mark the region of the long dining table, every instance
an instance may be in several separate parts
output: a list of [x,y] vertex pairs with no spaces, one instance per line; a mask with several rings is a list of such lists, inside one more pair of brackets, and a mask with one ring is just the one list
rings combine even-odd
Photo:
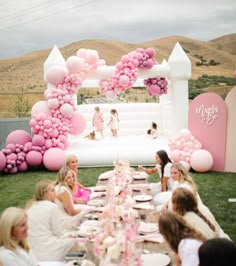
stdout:
[[[142,256],[153,258],[153,260],[149,260],[149,263],[143,264],[145,266],[157,266],[155,265],[171,266],[175,266],[175,257],[173,253],[158,230],[158,218],[161,213],[156,211],[150,189],[149,176],[142,172],[134,170],[132,183],[128,185],[132,190],[132,196],[135,201],[133,208],[137,210],[138,214],[137,219],[140,224],[139,227],[139,233],[137,237],[142,246]],[[90,199],[84,208],[87,210],[80,225],[79,230],[75,232],[79,237],[79,241],[84,244],[86,251],[86,259],[92,262],[96,265],[99,265],[99,259],[94,255],[93,248],[93,237],[102,230],[102,225],[99,221],[99,216],[107,202],[106,193],[107,185],[109,178],[112,174],[112,170],[99,175],[96,185],[93,189],[93,192]],[[160,258],[161,260],[159,265],[157,259]]]

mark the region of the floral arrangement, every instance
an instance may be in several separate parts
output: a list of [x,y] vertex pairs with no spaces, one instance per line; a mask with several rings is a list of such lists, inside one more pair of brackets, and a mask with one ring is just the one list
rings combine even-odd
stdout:
[[105,207],[99,218],[104,224],[104,231],[94,237],[94,254],[101,259],[101,265],[109,265],[113,264],[122,266],[141,265],[141,251],[137,248],[136,243],[139,225],[136,221],[138,215],[137,211],[133,208],[135,202],[132,197],[132,191],[129,187],[129,185],[132,181],[132,171],[130,168],[129,162],[120,160],[121,161],[116,162],[113,175],[109,180],[107,188],[107,193],[108,203]]

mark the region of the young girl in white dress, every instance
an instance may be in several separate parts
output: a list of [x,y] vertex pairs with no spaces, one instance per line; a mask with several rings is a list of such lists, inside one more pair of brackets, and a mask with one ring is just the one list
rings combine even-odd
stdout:
[[118,113],[116,109],[111,109],[110,114],[111,114],[110,119],[109,123],[108,121],[108,126],[110,126],[110,129],[112,133],[112,136],[117,137],[117,131],[119,128],[119,118]]

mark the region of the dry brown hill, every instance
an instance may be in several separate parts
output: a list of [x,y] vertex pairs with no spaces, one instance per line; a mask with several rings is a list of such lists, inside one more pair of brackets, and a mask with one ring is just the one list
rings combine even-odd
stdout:
[[[73,43],[62,48],[59,49],[66,60],[71,55],[76,54],[77,50],[81,48],[92,49],[97,50],[100,57],[105,60],[107,65],[113,65],[120,60],[121,56],[130,52],[139,47],[147,48],[152,46],[156,51],[156,60],[161,63],[163,59],[169,60],[168,59],[176,43],[179,42],[186,52],[192,63],[192,78],[197,78],[203,74],[212,75],[219,75],[229,77],[231,77],[234,69],[236,69],[236,34],[230,34],[207,42],[188,38],[181,36],[171,36],[143,43],[136,44],[126,43],[115,41],[98,39],[96,40],[85,40]],[[5,105],[4,97],[8,94],[14,94],[22,89],[22,87],[30,90],[32,94],[38,93],[42,99],[45,88],[45,83],[43,80],[43,65],[51,50],[51,48],[46,50],[36,51],[17,58],[0,60],[0,106]],[[220,63],[219,65],[213,66],[196,66],[196,64],[199,60],[196,56],[200,56],[208,63],[211,59]],[[7,109],[7,106],[2,107]]]
[[[189,57],[192,63],[192,78],[195,78],[203,74],[214,75],[232,76],[232,72],[236,67],[236,34],[230,34],[207,42],[195,40],[181,36],[172,36],[143,43],[137,44],[131,44],[108,40],[85,40],[73,43],[60,49],[63,56],[67,58],[71,55],[75,54],[77,50],[81,48],[94,49],[98,51],[100,58],[105,59],[107,65],[114,65],[121,57],[123,55],[134,50],[139,47],[147,48],[148,47],[153,47],[156,51],[156,57],[157,61],[162,62],[163,58],[168,59],[176,43],[178,41],[188,54]],[[44,90],[45,84],[43,80],[43,64],[52,49],[48,49],[46,50],[38,51],[19,57],[11,59],[0,60],[0,92],[4,93],[16,91],[23,86],[35,90]],[[216,66],[203,66],[197,67],[196,62],[200,60],[193,55],[202,56],[206,61],[213,60],[220,62],[220,64]]]

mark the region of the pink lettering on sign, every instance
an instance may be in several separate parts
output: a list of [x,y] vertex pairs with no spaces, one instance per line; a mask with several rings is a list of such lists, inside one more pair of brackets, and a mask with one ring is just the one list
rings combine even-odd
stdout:
[[226,105],[223,99],[218,95],[214,93],[208,92],[210,93],[204,93],[198,96],[190,103],[189,112],[189,129],[194,137],[199,140],[202,144],[202,148],[208,151],[212,154],[214,160],[212,170],[219,171],[224,171],[225,165],[226,137],[227,123],[227,110]]

